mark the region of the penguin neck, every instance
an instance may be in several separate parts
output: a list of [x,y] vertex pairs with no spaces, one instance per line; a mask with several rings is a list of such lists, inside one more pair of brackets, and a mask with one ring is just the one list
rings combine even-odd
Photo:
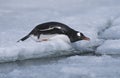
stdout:
[[71,42],[75,42],[78,41],[77,32],[78,31],[73,30],[75,31],[72,31],[67,34],[70,39]]

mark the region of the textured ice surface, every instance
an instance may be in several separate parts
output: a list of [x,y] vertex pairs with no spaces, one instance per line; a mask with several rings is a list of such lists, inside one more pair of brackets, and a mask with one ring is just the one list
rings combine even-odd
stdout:
[[[64,39],[61,39],[61,38],[57,36],[57,38],[54,38],[54,40],[51,39],[50,41],[46,41],[40,42],[31,41],[25,42],[15,43],[13,47],[13,45],[11,46],[5,47],[1,47],[0,50],[0,62],[5,62],[12,61],[21,60],[33,58],[36,58],[49,57],[53,55],[54,56],[60,56],[65,54],[67,54],[63,52],[59,53],[61,51],[66,51],[72,48],[71,47],[71,46],[69,42],[64,41]],[[58,38],[60,39],[57,39]],[[69,55],[69,52],[68,53]]]
[[[120,60],[119,56],[120,52],[120,33],[120,1],[118,0],[58,0],[22,0],[0,0],[0,63],[1,61],[0,68],[0,78],[22,78],[20,77],[29,78],[84,78],[119,78],[120,76]],[[34,40],[29,39],[26,41],[18,43],[15,42],[27,34],[37,25],[41,23],[47,22],[49,21],[56,21],[61,22],[66,24],[72,28],[79,31],[83,33],[91,39],[90,41],[79,41],[75,43],[71,44],[67,43],[66,40],[59,39],[55,38],[55,40],[46,42],[38,43],[34,42]],[[63,58],[64,54],[70,56],[71,54],[75,55],[76,52],[89,52],[94,52],[103,54],[107,54],[106,55],[100,56],[75,56],[67,57]],[[17,60],[24,60],[24,61],[10,62],[11,61],[15,61]],[[31,60],[25,60],[23,59],[33,59]],[[1,63],[3,62],[9,62],[11,63]],[[50,58],[53,57],[53,56],[58,58]],[[60,56],[60,60],[58,57],[56,56]],[[42,58],[44,57],[50,57],[48,58]],[[40,58],[38,59],[34,59],[32,58]],[[110,54],[112,56],[107,56]]]
[[98,47],[96,52],[98,53],[107,54],[120,54],[120,40],[107,40],[104,44],[99,47]]
[[[6,60],[3,58],[10,60],[9,57],[13,57],[10,59],[16,60],[21,58],[22,60],[21,55],[26,57],[24,58],[30,58],[39,57],[31,54],[29,53],[34,53],[35,50],[38,54],[39,52],[42,57],[41,51],[42,52],[44,57],[44,52],[60,50],[63,50],[63,46],[66,51],[71,45],[65,42],[63,43],[58,40],[58,42],[36,43],[29,40],[22,43],[16,43],[16,41],[27,34],[37,25],[44,22],[51,21],[56,21],[61,22],[66,24],[72,28],[77,30],[83,33],[91,39],[90,41],[79,41],[73,44],[72,43],[72,47],[80,51],[81,52],[87,52],[92,51],[96,52],[109,54],[109,51],[115,51],[111,53],[118,54],[119,52],[119,42],[120,35],[119,33],[120,25],[119,20],[120,22],[119,13],[120,13],[119,8],[120,1],[116,0],[117,1],[109,0],[105,0],[107,1],[101,0],[89,0],[91,1],[84,0],[76,1],[78,0],[72,1],[65,0],[58,1],[50,0],[42,1],[36,0],[38,1],[28,0],[23,0],[19,1],[13,0],[9,0],[5,1],[0,1],[0,52],[0,60]],[[41,47],[38,50],[37,47]],[[111,46],[110,44],[115,44]],[[58,47],[62,47],[62,49],[60,48]],[[49,52],[48,54],[45,55],[49,55]],[[60,54],[59,51],[58,54]]]
[[28,60],[22,61],[14,63],[6,63],[0,64],[0,77],[3,78],[35,78],[50,78],[48,77],[55,78],[82,78],[101,78],[119,78],[120,74],[120,66],[119,68],[120,62],[119,58],[113,58],[109,56],[103,55],[105,56],[96,57],[98,56],[74,56],[66,58],[52,58],[46,59]]

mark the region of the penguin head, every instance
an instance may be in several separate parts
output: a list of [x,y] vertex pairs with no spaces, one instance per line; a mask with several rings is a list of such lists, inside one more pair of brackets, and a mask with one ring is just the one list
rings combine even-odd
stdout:
[[77,35],[76,33],[78,40],[85,40],[89,41],[91,39],[87,37],[82,33],[81,32],[77,32]]

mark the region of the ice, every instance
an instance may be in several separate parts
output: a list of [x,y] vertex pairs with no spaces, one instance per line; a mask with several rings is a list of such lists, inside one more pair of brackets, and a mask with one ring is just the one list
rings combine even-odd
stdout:
[[75,78],[73,77],[78,78],[80,77],[85,78],[89,78],[87,77],[92,78],[105,78],[110,77],[108,78],[117,77],[115,78],[119,77],[119,75],[120,71],[119,73],[120,68],[116,65],[119,65],[119,60],[113,59],[112,57],[108,56],[97,57],[93,57],[89,56],[90,57],[86,56],[81,57],[77,56],[73,56],[75,57],[71,57],[62,62],[63,63],[67,62],[67,66],[63,66],[61,70],[62,73],[63,71],[66,76],[66,78],[70,78],[68,77]]
[[120,45],[120,40],[119,39],[117,40],[108,40],[104,42],[104,44],[99,47],[98,47],[96,52],[104,54],[120,54],[120,47],[119,43]]
[[[103,1],[105,0],[98,0],[82,1],[84,0],[76,1],[71,1],[68,4],[68,1],[69,0],[63,1],[65,0],[58,1],[50,0],[42,1],[42,4],[40,0],[34,1],[33,0],[27,1],[28,0],[24,1],[25,0],[19,1],[12,0],[10,1],[1,1],[1,5],[0,13],[1,17],[0,28],[0,47],[1,51],[0,51],[4,56],[3,52],[6,52],[6,54],[4,54],[9,56],[7,57],[15,56],[15,55],[17,56],[11,59],[18,59],[18,55],[21,54],[29,58],[30,56],[27,56],[23,54],[19,51],[33,51],[39,46],[35,44],[37,43],[31,42],[31,44],[29,41],[24,43],[19,43],[22,45],[17,45],[15,42],[20,38],[24,36],[30,32],[35,26],[41,23],[49,21],[56,21],[64,23],[74,29],[81,32],[91,39],[90,41],[79,41],[75,43],[72,44],[72,46],[72,47],[81,52],[98,52],[99,49],[99,53],[104,53],[105,51],[109,52],[108,48],[110,43],[113,43],[111,42],[110,41],[115,41],[112,39],[116,39],[119,44],[119,28],[120,30],[119,23],[119,12],[120,14],[119,7],[119,1],[116,2],[111,0]],[[111,53],[118,54],[117,43],[114,43],[114,45],[115,47],[110,47],[116,51]],[[60,44],[53,43],[55,42],[45,45],[44,46],[40,44],[39,47],[48,47],[47,45],[55,44],[52,46],[54,47]],[[22,48],[18,48],[18,47],[25,46],[26,44],[28,48],[24,50]],[[31,48],[31,47],[27,45],[31,45],[33,43],[34,45],[35,46]],[[67,5],[66,5],[66,4],[71,5],[69,9]],[[63,43],[68,45],[66,46],[71,46],[70,44],[65,43]],[[109,43],[105,41],[110,39]],[[106,47],[102,48],[100,47],[104,46],[104,43]],[[52,51],[57,50],[57,48],[52,50],[49,51]],[[48,50],[43,50],[43,52],[46,52]],[[13,52],[11,53],[11,51],[15,51]],[[2,56],[1,54],[1,58],[3,58]],[[31,58],[33,58],[32,55],[31,56]],[[94,2],[94,5],[90,5],[93,4]],[[60,47],[62,45],[58,46]],[[68,48],[65,49],[68,50]],[[42,52],[41,50],[40,54]],[[33,56],[36,57],[38,56]]]
[[101,36],[102,38],[107,39],[118,39],[119,41],[120,37],[120,33],[119,35],[120,32],[119,29],[120,31],[120,26],[114,26],[110,28],[105,31]]
[[[58,53],[61,51],[65,51],[70,50],[71,47],[70,42],[67,42],[63,40],[65,39],[61,39],[60,40],[61,35],[60,37],[56,36],[58,38],[60,39],[58,39],[54,38],[54,41],[53,38],[49,41],[45,42],[44,40],[44,42],[40,42],[38,43],[34,41],[30,40],[32,41],[27,40],[30,42],[23,42],[14,44],[14,46],[5,47],[1,47],[0,50],[0,62],[5,62],[12,61],[21,60],[33,58],[40,58],[45,57],[56,56],[60,56],[65,54],[67,53],[62,52],[64,53]],[[69,52],[68,53],[69,55]]]
[[19,78],[23,77],[28,78],[34,78],[34,77],[38,78],[42,77],[43,78],[50,78],[48,77],[57,78],[55,77],[60,78],[89,78],[108,78],[119,78],[120,74],[120,70],[119,66],[120,64],[120,60],[115,58],[113,58],[110,56],[105,55],[100,57],[94,56],[73,56],[63,59],[64,58],[57,60],[57,58],[53,59],[48,58],[50,59],[33,60],[29,60],[23,61],[16,63],[1,64],[0,67],[1,68],[0,73],[1,71],[0,77],[7,78],[11,77],[14,78]]
[[[0,78],[22,78],[20,77],[27,78],[70,78],[119,78],[120,76],[120,57],[119,59],[120,53],[120,30],[120,1],[118,0],[58,0],[34,0],[0,0]],[[63,23],[67,25],[76,30],[81,32],[91,39],[90,41],[80,41],[73,43],[69,43],[69,42],[68,38],[62,37],[62,38],[58,36],[55,38],[46,42],[36,42],[30,38],[24,42],[16,43],[16,41],[28,34],[36,25],[46,22],[50,22],[51,21],[55,21]],[[85,53],[86,52],[91,52],[96,54],[94,55],[94,54],[90,56],[89,54],[83,57],[81,53]],[[97,54],[101,54],[101,56],[95,56]],[[78,54],[82,56],[78,56],[75,54]],[[12,61],[17,61],[15,62],[10,62]],[[10,63],[5,63],[8,62]]]

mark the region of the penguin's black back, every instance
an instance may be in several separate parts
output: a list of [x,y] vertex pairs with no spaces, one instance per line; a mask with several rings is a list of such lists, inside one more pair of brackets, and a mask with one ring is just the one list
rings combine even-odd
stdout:
[[[38,25],[26,36],[21,39],[19,41],[21,40],[21,41],[23,41],[30,37],[30,35],[34,35],[38,37],[39,40],[40,34],[64,34],[67,35],[70,38],[71,42],[74,42],[75,39],[74,38],[76,38],[76,33],[78,32],[71,28],[70,27],[62,23],[59,23],[59,22],[46,22],[46,23],[43,23]],[[58,29],[56,28],[56,29],[54,29],[54,31],[53,30],[49,30],[49,28],[54,28],[54,27],[61,27],[61,29]],[[43,31],[43,30],[47,30],[47,31]],[[48,30],[47,29],[48,29]]]
[[[57,27],[57,26],[62,28],[62,31],[64,31],[64,33],[63,32],[61,33],[61,30],[59,34],[63,34],[69,35],[70,34],[74,32],[75,32],[75,30],[66,25],[62,23],[56,22],[46,22],[48,23],[43,23],[36,26],[29,34],[30,36],[32,34],[37,35],[41,33],[40,30],[48,29],[53,27]],[[58,34],[59,30],[58,30],[54,31],[52,31],[51,34],[57,33],[55,32],[57,31]]]
[[40,30],[49,28],[57,26],[61,27],[64,31],[69,31],[73,30],[73,29],[62,23],[56,22],[46,22],[48,23],[43,23],[36,26],[35,28]]

